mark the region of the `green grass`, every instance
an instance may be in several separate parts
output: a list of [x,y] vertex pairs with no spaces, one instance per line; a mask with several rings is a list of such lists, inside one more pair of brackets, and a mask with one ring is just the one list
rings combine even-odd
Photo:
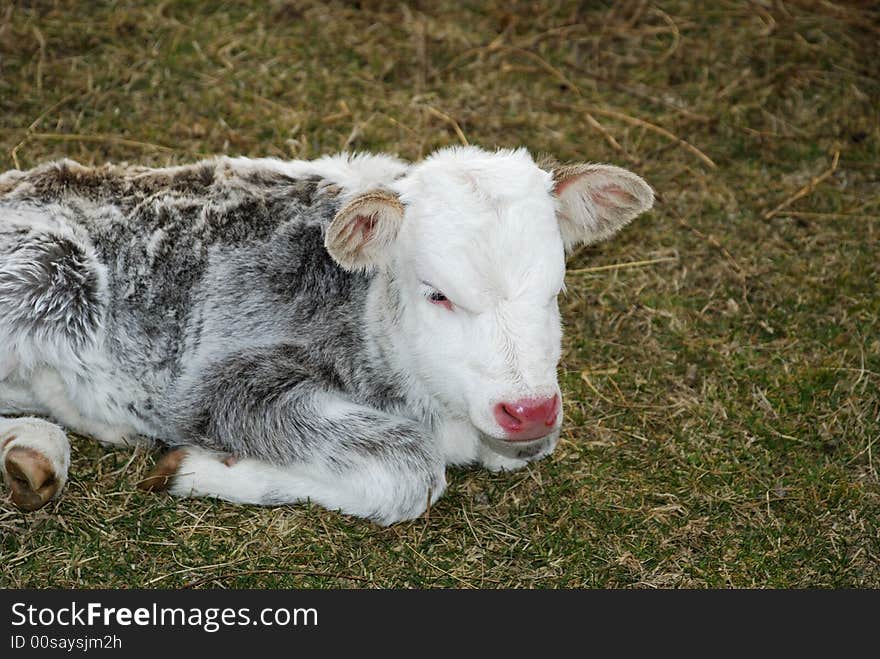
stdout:
[[[411,160],[464,139],[487,147],[521,145],[565,159],[613,162],[640,172],[660,194],[657,207],[611,242],[573,253],[569,269],[673,257],[644,267],[569,274],[562,307],[566,330],[560,376],[565,395],[564,438],[553,457],[514,475],[452,470],[449,493],[423,519],[385,529],[308,505],[267,509],[143,494],[134,488],[156,456],[104,450],[87,438],[73,437],[71,481],[62,499],[39,512],[23,515],[5,499],[0,504],[0,587],[880,587],[880,297],[880,112],[880,14],[867,2],[520,2],[364,2],[34,2],[0,8],[0,168],[26,167],[64,156],[89,164],[110,160],[162,165],[219,153],[306,159],[345,148],[391,151]],[[771,216],[766,215],[803,188],[806,193]]]

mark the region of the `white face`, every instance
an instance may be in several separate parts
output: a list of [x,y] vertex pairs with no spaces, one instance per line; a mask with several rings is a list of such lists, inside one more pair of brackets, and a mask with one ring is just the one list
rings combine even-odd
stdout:
[[396,342],[407,369],[451,415],[470,422],[496,450],[538,441],[557,431],[561,420],[561,396],[555,373],[562,345],[557,297],[563,286],[565,248],[607,238],[653,204],[653,193],[644,181],[632,173],[610,165],[581,164],[556,167],[552,173],[540,169],[525,150],[489,152],[473,147],[440,150],[389,184],[354,196],[328,227],[325,244],[340,266],[353,270],[374,268],[389,269],[401,296],[401,330]]
[[406,219],[397,238],[393,268],[402,299],[402,329],[412,363],[407,364],[450,413],[467,419],[484,435],[510,441],[538,440],[558,429],[561,418],[561,398],[556,371],[561,349],[561,330],[557,299],[564,282],[564,250],[549,176],[534,168],[530,189],[501,199],[479,198],[467,184],[452,176],[430,194],[419,194],[406,205]]

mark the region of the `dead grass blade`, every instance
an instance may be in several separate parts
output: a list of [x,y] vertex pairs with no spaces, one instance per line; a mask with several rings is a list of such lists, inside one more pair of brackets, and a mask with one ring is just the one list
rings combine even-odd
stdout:
[[811,179],[809,183],[787,198],[781,203],[773,209],[764,214],[764,219],[769,220],[796,201],[811,194],[818,186],[832,175],[836,170],[838,166],[840,154],[838,149],[834,154],[830,167],[818,176]]
[[565,274],[579,274],[599,272],[631,268],[644,267],[658,263],[674,261],[678,261],[678,257],[670,256],[672,257],[664,257],[653,259],[620,263],[598,266],[594,266],[570,270]]
[[553,102],[553,106],[568,109],[572,109],[587,113],[592,113],[618,120],[631,125],[643,128],[660,135],[678,144],[698,158],[711,169],[717,169],[717,165],[709,156],[689,142],[662,127],[642,119],[614,110],[593,106],[574,105],[563,103]]
[[148,149],[170,153],[174,153],[175,149],[164,145],[129,139],[114,135],[90,134],[56,133],[28,133],[23,141],[31,139],[55,141],[66,141],[83,142],[106,143]]

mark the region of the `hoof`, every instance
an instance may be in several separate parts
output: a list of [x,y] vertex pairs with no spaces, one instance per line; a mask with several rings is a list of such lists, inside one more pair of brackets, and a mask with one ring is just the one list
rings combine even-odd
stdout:
[[35,449],[24,447],[13,447],[8,452],[5,459],[5,468],[8,484],[12,492],[12,500],[19,509],[26,511],[34,511],[46,505],[59,492],[59,480],[49,459]]
[[139,490],[152,492],[160,492],[169,490],[174,478],[177,474],[183,460],[186,456],[186,450],[182,448],[178,448],[164,454],[157,462],[153,469],[148,476],[137,484]]

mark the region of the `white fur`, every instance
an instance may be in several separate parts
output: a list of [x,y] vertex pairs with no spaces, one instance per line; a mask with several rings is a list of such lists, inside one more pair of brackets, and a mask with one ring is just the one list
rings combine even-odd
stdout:
[[409,489],[410,482],[376,460],[374,464],[363,464],[342,479],[338,473],[319,463],[288,465],[273,465],[254,459],[237,460],[228,465],[223,454],[198,448],[189,447],[169,491],[174,495],[184,497],[199,496],[215,497],[237,503],[265,504],[313,501],[325,508],[361,517],[366,517],[384,525],[418,517],[429,503],[435,502],[446,489],[445,475],[440,471],[437,475],[439,486],[423,494],[421,489]]
[[342,153],[323,157],[310,161],[284,161],[274,158],[265,158],[253,159],[244,157],[228,158],[229,163],[236,167],[273,170],[293,178],[316,176],[331,184],[338,186],[343,192],[343,199],[372,189],[384,187],[406,172],[408,164],[390,155],[384,154],[354,153]]
[[[526,150],[487,152],[473,148],[445,150],[414,166],[406,176],[391,185],[406,206],[407,217],[394,250],[394,261],[406,304],[405,327],[395,343],[400,370],[416,374],[447,409],[465,413],[468,421],[481,432],[497,438],[505,435],[493,416],[493,407],[500,402],[560,395],[555,372],[560,353],[561,327],[556,298],[564,283],[564,251],[552,195],[552,175],[537,168]],[[423,280],[444,293],[456,305],[452,311],[426,302]]]
[[65,426],[79,433],[91,436],[103,443],[109,445],[134,446],[140,444],[150,444],[149,440],[139,435],[133,426],[119,423],[110,424],[97,420],[84,417],[81,411],[83,405],[76,405],[71,399],[68,392],[77,389],[66,386],[58,371],[46,368],[38,368],[33,373],[30,381],[35,402],[45,408],[52,411],[52,416]]

